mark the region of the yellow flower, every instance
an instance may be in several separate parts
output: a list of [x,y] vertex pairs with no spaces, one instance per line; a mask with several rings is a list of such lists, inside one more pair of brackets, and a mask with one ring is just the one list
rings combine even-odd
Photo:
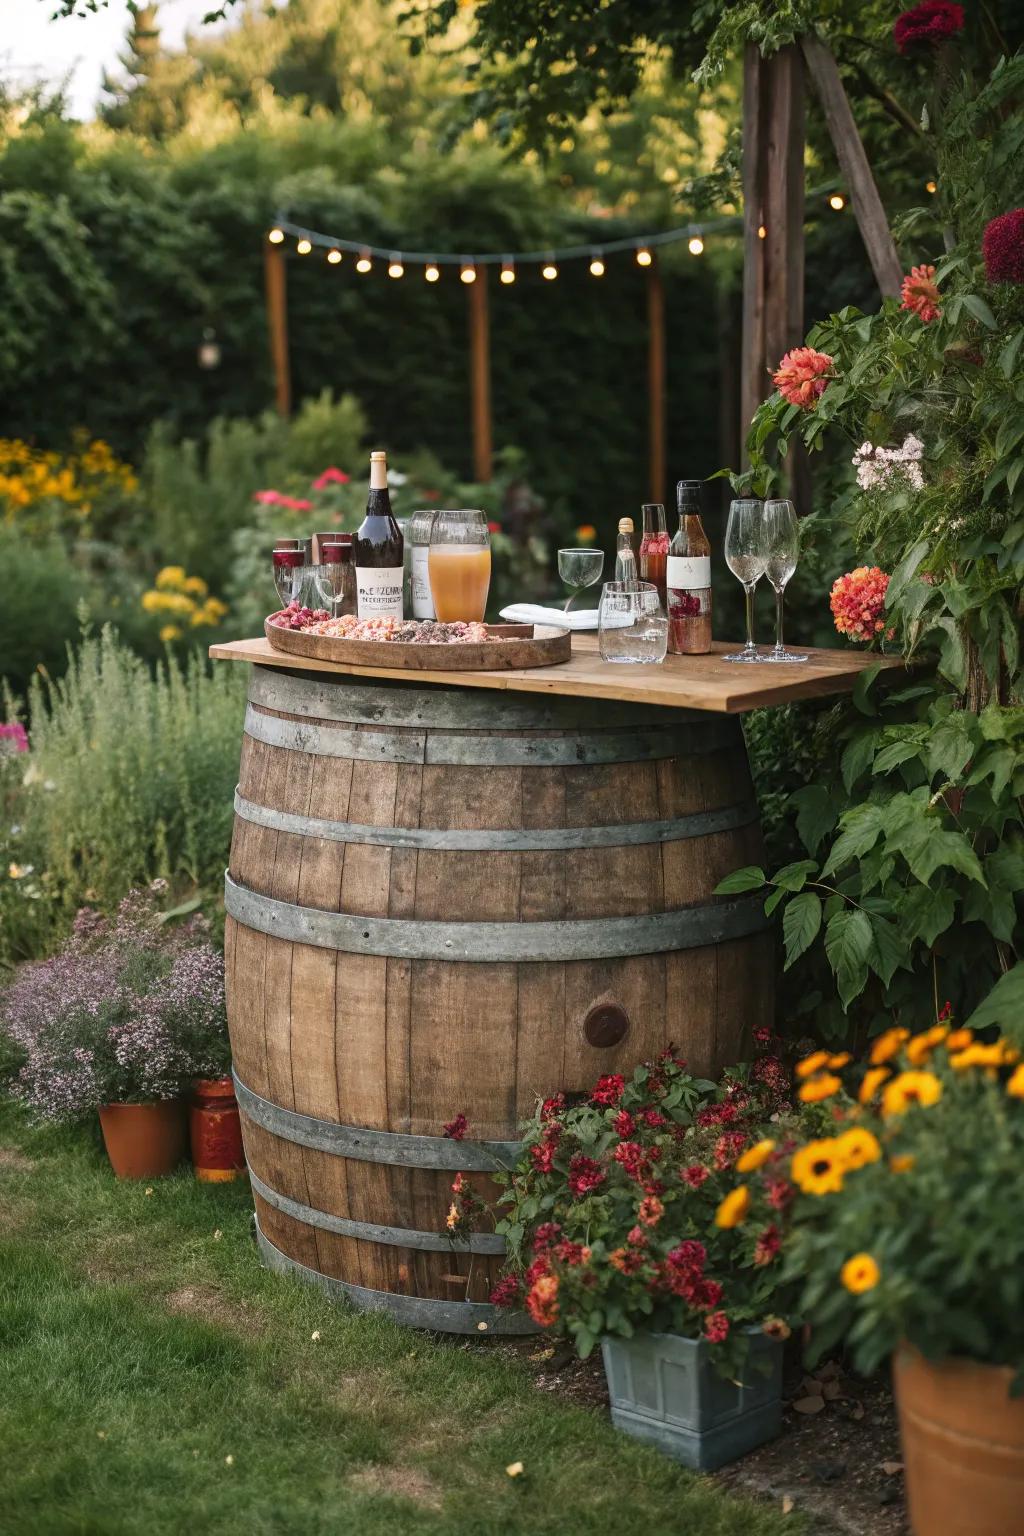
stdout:
[[906,1045],[905,1052],[907,1058],[914,1067],[920,1066],[926,1062],[935,1046],[941,1043],[947,1037],[948,1029],[946,1025],[937,1024],[929,1029],[920,1033],[909,1040]]
[[856,1295],[862,1294],[877,1285],[880,1277],[880,1270],[878,1264],[870,1254],[862,1252],[847,1260],[841,1271],[841,1282],[847,1290]]
[[906,1071],[891,1080],[882,1092],[882,1114],[890,1115],[903,1113],[910,1105],[932,1106],[941,1098],[943,1090],[941,1081],[932,1073],[924,1071]]
[[869,1059],[871,1066],[878,1066],[892,1059],[899,1051],[904,1042],[909,1038],[909,1031],[901,1028],[891,1028],[878,1037],[875,1041],[870,1053]]
[[823,1050],[819,1050],[799,1061],[796,1066],[795,1073],[799,1079],[806,1079],[828,1065],[830,1059],[829,1053]]
[[889,1164],[890,1170],[894,1173],[901,1173],[911,1171],[915,1165],[917,1159],[911,1154],[896,1154],[891,1157]]
[[1006,1084],[1007,1092],[1013,1096],[1024,1099],[1024,1063],[1016,1068]]
[[815,1103],[829,1098],[842,1088],[841,1078],[831,1074],[823,1073],[803,1083],[798,1090],[798,1098],[804,1103]]
[[960,1051],[968,1047],[973,1042],[973,1031],[967,1028],[960,1028],[949,1034],[945,1041],[946,1049],[951,1053]]
[[816,1195],[840,1192],[843,1186],[844,1166],[838,1152],[836,1139],[830,1138],[809,1142],[794,1154],[791,1165],[791,1177],[804,1193]]
[[764,1138],[745,1150],[737,1160],[735,1166],[737,1172],[744,1174],[755,1171],[764,1165],[773,1152],[776,1144],[772,1138]]
[[844,1052],[830,1056],[827,1063],[830,1070],[837,1071],[849,1064],[852,1058],[849,1052]]
[[459,1220],[459,1212],[456,1204],[452,1202],[449,1208],[446,1219],[446,1223],[449,1230],[453,1230],[457,1227]]
[[890,1075],[890,1070],[886,1067],[875,1067],[868,1070],[862,1080],[858,1094],[858,1100],[861,1105],[867,1105],[875,1096],[880,1086]]
[[719,1204],[715,1217],[715,1225],[723,1229],[731,1229],[741,1224],[747,1215],[750,1205],[750,1195],[747,1186],[740,1185],[730,1192]]
[[837,1153],[847,1170],[856,1170],[881,1158],[881,1147],[876,1137],[864,1127],[854,1127],[839,1136],[836,1140]]
[[192,576],[184,579],[181,585],[182,590],[190,595],[197,596],[206,597],[208,593],[208,585],[204,580],[196,576]]
[[1001,1040],[989,1045],[973,1043],[960,1052],[950,1057],[950,1064],[956,1071],[963,1071],[972,1067],[982,1067],[991,1071],[1016,1059],[1016,1053]]
[[180,638],[182,633],[180,627],[174,624],[168,624],[161,627],[159,634],[159,638],[161,642],[168,643]]
[[168,566],[161,569],[155,579],[155,586],[160,590],[174,589],[181,590],[187,578],[184,568],[180,566]]

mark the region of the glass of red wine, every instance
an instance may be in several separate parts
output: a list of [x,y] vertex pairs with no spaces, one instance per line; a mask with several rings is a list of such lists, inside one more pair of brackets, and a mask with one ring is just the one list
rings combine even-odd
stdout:
[[282,608],[286,607],[292,599],[297,575],[306,562],[305,550],[299,541],[281,541],[272,551],[272,565],[274,582]]

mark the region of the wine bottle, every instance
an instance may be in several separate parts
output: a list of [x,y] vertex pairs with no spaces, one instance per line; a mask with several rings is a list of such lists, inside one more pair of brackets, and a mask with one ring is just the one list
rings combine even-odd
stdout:
[[361,619],[381,617],[403,618],[404,552],[403,534],[392,512],[387,481],[386,453],[376,450],[370,454],[370,477],[366,515],[354,537],[352,547],[356,578],[357,617]]
[[642,509],[642,524],[643,530],[638,559],[640,579],[656,586],[661,607],[666,608],[666,566],[669,549],[669,537],[667,532],[665,510],[663,504],[643,504]]
[[701,522],[701,481],[683,480],[677,486],[678,528],[671,541],[667,562],[667,603],[669,623],[668,650],[675,654],[706,654],[712,649],[712,605],[710,563],[710,544]]
[[632,542],[634,527],[632,518],[624,517],[619,519],[615,569],[615,580],[635,588],[638,578],[636,559]]

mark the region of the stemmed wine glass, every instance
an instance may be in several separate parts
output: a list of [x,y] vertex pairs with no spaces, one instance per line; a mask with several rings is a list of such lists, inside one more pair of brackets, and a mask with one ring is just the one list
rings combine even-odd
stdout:
[[754,592],[758,581],[765,572],[767,563],[763,502],[756,498],[743,498],[731,501],[725,537],[725,559],[730,570],[743,584],[746,603],[746,641],[742,651],[724,656],[726,662],[757,663],[762,660],[753,640],[754,612]]
[[557,553],[558,572],[563,583],[573,589],[564,606],[563,612],[568,612],[571,606],[585,589],[597,583],[603,572],[604,550],[588,547],[559,549]]
[[288,606],[294,595],[294,588],[300,571],[306,564],[305,552],[297,541],[280,541],[272,553],[272,563],[273,577],[279,599],[283,606]]
[[799,524],[792,501],[788,499],[769,499],[764,504],[764,547],[766,555],[765,573],[775,592],[776,604],[776,642],[774,648],[761,660],[771,663],[806,663],[809,656],[787,651],[783,642],[783,613],[784,591],[796,568],[799,552]]

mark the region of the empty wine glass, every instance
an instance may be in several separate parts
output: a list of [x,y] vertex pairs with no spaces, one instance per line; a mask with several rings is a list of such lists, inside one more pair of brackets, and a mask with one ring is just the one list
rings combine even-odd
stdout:
[[558,570],[560,578],[566,586],[573,589],[562,611],[568,612],[572,604],[585,589],[599,582],[603,571],[604,550],[589,547],[559,549],[557,553]]
[[762,660],[773,663],[806,663],[809,655],[787,651],[783,642],[783,613],[784,591],[796,568],[799,552],[799,524],[792,501],[785,499],[768,499],[764,504],[764,547],[767,559],[765,573],[775,592],[776,604],[776,642],[774,648]]
[[767,558],[764,542],[764,521],[762,500],[755,498],[744,498],[731,501],[725,539],[725,558],[730,571],[740,580],[744,588],[746,612],[746,641],[742,652],[728,654],[722,659],[731,662],[756,663],[762,660],[753,640],[754,612],[754,592],[758,581],[765,571]]
[[599,652],[603,661],[640,664],[662,663],[667,655],[668,621],[661,606],[656,586],[652,583],[610,582],[603,586],[599,612]]

